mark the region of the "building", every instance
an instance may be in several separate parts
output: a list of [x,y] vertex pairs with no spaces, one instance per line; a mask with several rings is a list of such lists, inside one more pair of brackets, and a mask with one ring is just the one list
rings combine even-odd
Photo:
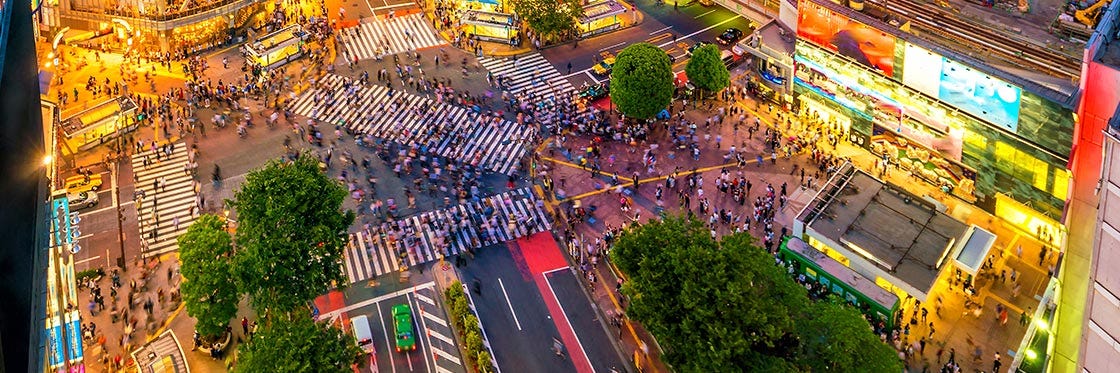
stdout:
[[0,246],[0,293],[3,304],[0,310],[0,349],[3,362],[0,371],[17,372],[44,371],[45,334],[42,319],[45,313],[46,269],[44,250],[46,243],[46,200],[48,191],[47,170],[43,161],[48,149],[40,120],[36,55],[31,9],[25,2],[2,0],[0,4],[0,93],[0,132],[0,174],[5,178],[0,184],[0,194],[6,198],[0,204],[0,237],[4,238]]
[[197,52],[226,44],[247,29],[259,25],[264,19],[277,16],[264,10],[269,2],[260,0],[33,0],[33,6],[41,10],[36,16],[38,32],[48,39],[53,38],[68,44],[77,44],[93,49],[109,50],[118,52],[137,51],[179,54]]
[[[1069,167],[1073,145],[1077,80],[1081,73],[1080,56],[1060,53],[1057,49],[1023,41],[1021,37],[1012,37],[990,25],[979,25],[929,3],[906,0],[877,5],[868,3],[862,12],[824,0],[799,0],[796,29],[794,103],[801,112],[840,127],[850,142],[863,146],[893,165],[917,175],[920,179],[1005,220],[1023,231],[1054,237],[1050,244],[1061,247],[1062,218],[1071,187]],[[937,23],[926,17],[906,18],[906,14],[936,14]],[[1022,29],[1022,33],[1040,32],[1036,29]],[[1072,42],[1067,50],[1080,50]]]

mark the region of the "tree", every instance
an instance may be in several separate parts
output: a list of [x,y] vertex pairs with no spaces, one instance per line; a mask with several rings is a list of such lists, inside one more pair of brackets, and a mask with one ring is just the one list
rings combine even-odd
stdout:
[[701,223],[693,219],[670,217],[663,221],[647,224],[623,235],[611,251],[611,258],[630,279],[622,289],[630,298],[627,314],[647,327],[665,349],[665,360],[682,371],[746,371],[776,357],[784,359],[794,325],[793,317],[808,302],[804,289],[791,282],[764,251],[755,247],[749,235],[743,234],[728,237],[721,243],[714,241]]
[[570,31],[576,30],[578,20],[583,14],[583,9],[578,0],[565,0],[559,2],[555,0],[513,0],[512,5],[515,13],[527,22],[529,26],[545,39],[562,35]]
[[351,371],[351,364],[356,363],[361,353],[354,342],[354,338],[337,328],[326,323],[315,323],[308,314],[301,311],[275,318],[271,324],[261,326],[260,330],[246,343],[239,345],[239,361],[233,372],[331,372],[346,373]]
[[610,98],[623,114],[633,118],[644,119],[652,118],[665,109],[671,102],[674,91],[671,64],[667,54],[661,49],[649,43],[637,43],[627,47],[618,54],[611,76],[610,85]]
[[238,279],[244,292],[249,294],[256,309],[267,316],[275,312],[287,312],[306,307],[308,302],[332,285],[345,283],[339,264],[347,237],[346,231],[355,218],[353,211],[342,212],[341,207],[347,193],[341,185],[330,179],[319,169],[318,160],[304,153],[289,164],[274,160],[261,169],[250,172],[232,202],[239,220],[236,238],[238,249],[236,257]]
[[818,372],[833,371],[900,372],[903,368],[893,348],[883,343],[869,328],[859,311],[837,298],[814,303],[808,310],[798,324],[798,333],[800,342],[799,363],[806,370]]
[[201,216],[178,239],[181,274],[185,280],[181,286],[181,292],[188,314],[198,320],[196,329],[203,337],[212,338],[222,335],[237,311],[240,295],[235,282],[231,281],[234,272],[232,255],[233,249],[231,236],[225,229],[225,222],[218,216],[207,214]]
[[715,45],[709,44],[696,49],[686,65],[685,71],[691,82],[698,87],[709,92],[717,92],[729,86],[730,82],[730,76],[728,71],[721,58],[721,50]]

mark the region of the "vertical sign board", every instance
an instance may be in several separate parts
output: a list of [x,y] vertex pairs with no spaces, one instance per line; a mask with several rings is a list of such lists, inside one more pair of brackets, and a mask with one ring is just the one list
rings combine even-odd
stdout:
[[67,318],[66,329],[68,354],[69,362],[74,363],[80,362],[83,358],[83,350],[81,336],[81,321],[79,312],[76,310],[70,312]]
[[48,338],[49,361],[51,370],[57,370],[63,367],[64,345],[62,334],[62,327],[57,316],[50,318],[47,326]]

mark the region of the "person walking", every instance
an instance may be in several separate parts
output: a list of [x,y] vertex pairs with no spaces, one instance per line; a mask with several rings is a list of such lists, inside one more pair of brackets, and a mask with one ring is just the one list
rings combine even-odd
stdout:
[[246,316],[241,319],[241,324],[243,331],[243,335],[248,335],[249,329],[249,322]]

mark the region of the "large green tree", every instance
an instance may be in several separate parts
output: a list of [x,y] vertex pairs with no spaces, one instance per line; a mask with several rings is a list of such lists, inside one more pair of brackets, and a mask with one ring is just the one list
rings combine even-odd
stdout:
[[805,313],[798,323],[798,333],[800,340],[800,365],[803,369],[818,372],[852,372],[856,371],[877,372],[898,372],[902,370],[902,366],[893,348],[881,342],[878,337],[869,331],[868,324],[858,310],[846,304],[840,299],[834,297],[829,300],[817,302]]
[[262,168],[249,173],[231,203],[237,212],[238,226],[236,234],[238,278],[244,292],[248,293],[257,311],[269,315],[278,312],[288,312],[306,307],[311,300],[332,285],[345,283],[339,264],[347,238],[346,231],[355,218],[353,211],[342,211],[342,204],[347,194],[341,185],[328,177],[319,169],[318,160],[306,153],[289,163],[274,160]]
[[240,296],[235,282],[231,281],[234,272],[232,255],[233,249],[231,236],[225,229],[225,222],[218,216],[207,214],[202,216],[190,226],[184,234],[178,237],[180,268],[184,281],[181,286],[181,292],[188,314],[197,320],[196,329],[203,337],[212,338],[221,335],[236,314]]
[[618,54],[611,76],[610,85],[610,98],[623,114],[633,118],[644,119],[652,118],[667,107],[671,102],[674,91],[671,63],[666,53],[662,49],[645,42],[629,45]]
[[517,15],[527,22],[529,26],[546,40],[550,40],[567,32],[576,30],[578,20],[583,14],[583,9],[578,0],[512,0],[511,4]]
[[276,318],[269,325],[262,325],[259,331],[246,343],[240,345],[238,364],[234,367],[233,372],[331,372],[346,373],[351,371],[351,365],[357,362],[361,352],[357,347],[352,336],[329,324],[315,322],[305,312],[296,312]]
[[708,92],[717,92],[729,86],[730,82],[730,76],[727,68],[721,58],[721,50],[715,45],[709,44],[696,49],[686,65],[685,71],[690,81],[696,86]]
[[[651,223],[624,233],[610,252],[612,261],[630,280],[623,285],[623,293],[630,297],[627,314],[645,325],[665,350],[664,360],[682,372],[766,371],[777,372],[812,370],[887,372],[898,362],[895,356],[878,351],[846,362],[835,355],[845,354],[859,355],[867,348],[888,347],[877,340],[859,314],[835,312],[833,304],[822,310],[809,300],[803,287],[794,282],[748,234],[733,234],[715,242],[700,221],[669,216],[662,221]],[[827,328],[802,324],[807,316],[813,322],[831,322],[840,325]],[[833,342],[834,355],[820,351]],[[826,359],[823,366],[808,364],[815,359]],[[850,343],[834,343],[841,338],[849,338]],[[880,346],[866,347],[873,342]]]

